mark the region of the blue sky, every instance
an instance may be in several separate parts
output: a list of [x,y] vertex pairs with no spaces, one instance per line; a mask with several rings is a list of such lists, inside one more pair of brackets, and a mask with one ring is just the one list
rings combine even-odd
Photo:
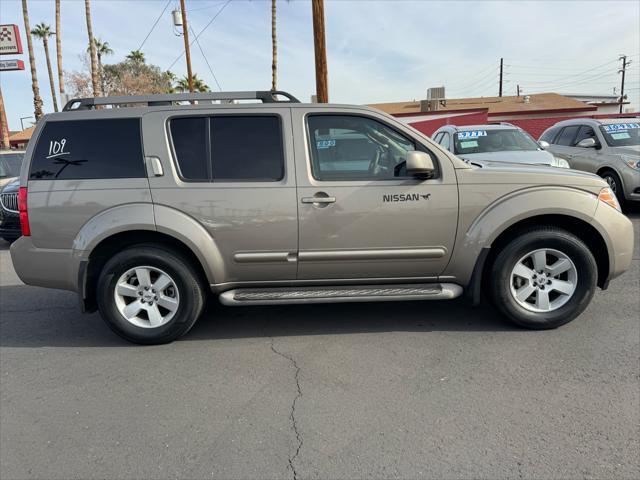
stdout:
[[[629,68],[626,89],[635,108],[640,108],[640,1],[496,1],[369,1],[325,0],[330,100],[343,103],[370,103],[424,98],[428,87],[445,85],[448,98],[497,95],[499,57],[505,57],[505,94],[514,94],[518,83],[525,93],[545,92],[607,94],[620,83],[618,55],[625,52],[633,62]],[[271,75],[270,0],[232,0],[198,39],[219,82],[224,90],[269,89]],[[278,0],[279,72],[278,87],[307,101],[315,90],[314,61],[310,2]],[[106,63],[121,61],[129,51],[138,48],[168,1],[164,0],[92,0],[94,34],[114,48],[114,55],[105,59]],[[66,71],[83,69],[81,56],[87,45],[83,0],[62,0],[63,65]],[[0,79],[11,130],[20,129],[20,117],[33,115],[28,56],[22,54],[26,71],[1,73]],[[174,34],[169,12],[180,3],[173,0],[143,47],[147,60],[166,70],[183,50],[183,38]],[[197,34],[227,2],[216,0],[186,0],[190,23]],[[42,21],[54,26],[54,0],[28,0],[31,26]],[[45,111],[53,111],[42,44],[36,41],[37,70]],[[0,23],[17,23],[24,34],[20,0],[0,0]],[[196,44],[192,48],[193,69],[212,89],[217,86]],[[185,74],[184,57],[171,68],[179,77]],[[55,46],[52,38],[51,53],[55,61]]]

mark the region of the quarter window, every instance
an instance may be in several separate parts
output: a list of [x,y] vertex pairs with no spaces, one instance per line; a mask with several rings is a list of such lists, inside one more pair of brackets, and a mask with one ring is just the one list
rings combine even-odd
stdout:
[[313,115],[308,117],[308,126],[313,176],[319,180],[382,180],[406,177],[405,159],[407,152],[416,149],[415,143],[382,123],[367,117],[344,115]]
[[182,178],[192,181],[277,181],[284,177],[284,153],[280,118],[272,115],[248,116],[232,115],[234,116],[190,117],[172,119],[170,123],[171,134],[175,153]]
[[447,150],[451,149],[450,148],[450,134],[446,132],[443,135],[443,136],[440,143],[443,148]]
[[29,178],[33,180],[42,179],[91,179],[138,178],[146,176],[143,158],[140,129],[140,120],[136,118],[124,118],[120,119],[60,121],[46,123],[39,138],[31,164]]

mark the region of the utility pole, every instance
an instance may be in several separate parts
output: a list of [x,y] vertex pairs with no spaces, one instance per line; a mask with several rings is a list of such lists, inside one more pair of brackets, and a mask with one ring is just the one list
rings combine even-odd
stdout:
[[520,94],[520,85],[517,85],[517,95],[519,98]]
[[327,69],[326,50],[323,0],[312,0],[313,29],[314,37],[315,62],[316,78],[316,94],[318,103],[328,103],[328,90]]
[[182,19],[183,35],[185,47],[185,53],[187,68],[187,75],[189,91],[194,94],[193,76],[191,66],[190,52],[187,21],[186,13],[185,0],[180,0]]
[[500,61],[500,65],[499,84],[499,97],[502,97],[503,95],[503,58],[501,58]]
[[632,61],[627,61],[627,55],[621,55],[618,59],[623,61],[622,68],[618,73],[622,73],[621,82],[620,98],[619,105],[619,113],[622,114],[623,112],[624,92],[625,79],[626,69]]

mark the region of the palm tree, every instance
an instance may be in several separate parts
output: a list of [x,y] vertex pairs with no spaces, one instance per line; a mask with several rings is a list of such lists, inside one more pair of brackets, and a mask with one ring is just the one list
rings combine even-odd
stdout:
[[[197,92],[209,92],[210,90],[208,86],[194,73],[192,76],[194,91]],[[186,76],[176,82],[176,90],[180,92],[189,92],[189,86],[188,77]]]
[[137,63],[145,63],[145,57],[143,52],[139,50],[132,50],[126,57],[126,59],[132,62]]
[[48,38],[53,34],[49,25],[41,22],[30,32],[33,36],[42,40],[45,53],[47,67],[48,71],[54,111],[58,113],[58,106],[53,74],[48,45]]
[[[103,93],[105,92],[104,77],[104,73],[102,63],[102,56],[110,55],[114,53],[107,42],[102,42],[99,38],[94,38],[95,45],[97,58],[101,89]],[[88,51],[90,50],[88,47]]]
[[97,54],[95,42],[93,37],[91,15],[90,4],[90,0],[85,0],[85,12],[89,45],[91,64],[91,77],[94,96],[99,97],[101,94],[98,67]]
[[174,82],[176,81],[177,77],[174,73],[168,70],[164,72],[164,75],[168,82],[170,84],[166,93],[175,93],[176,89],[174,86]]
[[55,0],[55,27],[56,43],[57,63],[58,77],[60,97],[61,97],[61,102],[64,102],[65,92],[62,62],[61,32],[60,11],[60,0]]
[[271,90],[273,91],[277,90],[277,48],[276,25],[276,0],[272,0],[271,13],[271,22],[272,44],[272,83]]
[[33,44],[30,33],[29,17],[28,13],[27,2],[26,0],[22,0],[22,6],[24,23],[27,41],[32,84],[32,88],[34,100],[34,115],[37,122],[43,115],[42,108],[42,100],[39,93],[39,87],[37,77]]

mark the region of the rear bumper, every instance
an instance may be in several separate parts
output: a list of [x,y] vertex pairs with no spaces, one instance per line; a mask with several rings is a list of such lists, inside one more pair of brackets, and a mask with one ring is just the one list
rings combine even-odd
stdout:
[[633,224],[626,216],[602,202],[599,202],[592,222],[598,229],[604,238],[607,245],[609,261],[609,274],[606,283],[624,273],[630,266],[632,261],[634,245],[634,237]]
[[31,237],[22,236],[9,247],[14,268],[18,276],[25,284],[50,288],[78,291],[78,271],[80,259],[73,255],[72,250],[60,249],[44,249],[35,247]]

